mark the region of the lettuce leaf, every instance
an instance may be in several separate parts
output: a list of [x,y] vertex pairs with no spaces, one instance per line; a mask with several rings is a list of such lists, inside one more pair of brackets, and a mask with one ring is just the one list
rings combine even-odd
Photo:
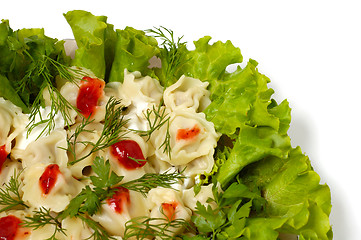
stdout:
[[290,140],[287,135],[283,136],[278,134],[278,132],[269,127],[253,127],[245,125],[240,131],[234,146],[226,160],[217,173],[217,179],[221,184],[223,186],[227,186],[243,168],[250,164],[260,160],[268,156],[276,156],[282,158],[286,158],[290,147]]
[[[295,234],[299,235],[300,239],[332,239],[332,231],[328,218],[331,208],[330,191],[327,185],[321,185],[319,176],[312,168],[308,158],[302,154],[300,148],[292,148],[287,132],[291,121],[291,110],[286,99],[279,104],[272,98],[273,90],[266,85],[271,81],[268,77],[258,72],[256,61],[250,59],[244,68],[239,67],[232,73],[226,72],[226,67],[241,60],[240,52],[230,44],[218,42],[213,45],[209,45],[209,37],[205,37],[197,42],[195,50],[187,54],[193,58],[185,64],[182,70],[187,75],[201,79],[210,83],[211,103],[204,112],[208,120],[213,122],[217,131],[221,133],[232,141],[224,142],[224,137],[220,140],[215,157],[216,163],[212,173],[213,177],[206,174],[207,179],[211,178],[215,184],[219,182],[225,192],[233,191],[235,196],[241,192],[234,187],[236,182],[245,184],[250,192],[259,193],[267,204],[263,204],[257,197],[253,202],[252,210],[263,209],[259,211],[255,211],[256,215],[248,217],[242,237],[246,239],[277,239],[280,232]],[[210,181],[202,180],[205,184]],[[222,63],[217,62],[220,58]]]
[[151,58],[157,55],[159,51],[158,43],[154,37],[146,36],[144,31],[138,30],[131,27],[127,27],[123,30],[118,29],[116,30],[117,36],[117,40],[116,44],[115,51],[114,61],[111,69],[109,81],[112,82],[122,82],[124,77],[124,69],[127,69],[129,71],[140,71],[144,77],[144,75],[152,75],[152,71],[149,67],[150,63],[149,62]]
[[251,189],[261,189],[262,194],[267,203],[262,214],[268,218],[285,219],[285,223],[278,227],[276,231],[296,234],[305,239],[332,239],[332,231],[328,217],[331,210],[331,199],[329,187],[324,184],[320,184],[320,176],[313,170],[308,157],[304,155],[299,147],[291,150],[288,157],[284,159],[274,156],[268,157],[244,169],[241,174],[243,183]]
[[89,12],[81,10],[72,10],[63,15],[72,29],[78,48],[75,53],[75,56],[73,61],[73,65],[90,69],[94,74],[100,78],[107,80],[108,75],[114,58],[114,50],[116,39],[115,31],[112,24],[107,24],[107,17],[103,16],[95,16]]
[[235,47],[229,40],[225,43],[218,41],[210,45],[211,36],[206,36],[196,41],[194,41],[195,49],[186,53],[186,57],[184,58],[189,60],[179,68],[176,74],[178,78],[183,74],[191,77],[197,78],[203,81],[208,81],[212,85],[214,81],[216,81],[221,78],[225,71],[228,66],[235,63],[241,63],[243,59],[239,48]]

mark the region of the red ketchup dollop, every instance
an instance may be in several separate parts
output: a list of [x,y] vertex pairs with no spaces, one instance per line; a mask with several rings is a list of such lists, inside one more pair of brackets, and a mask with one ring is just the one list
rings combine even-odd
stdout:
[[200,128],[196,125],[194,127],[190,129],[191,128],[179,129],[177,131],[176,140],[188,140],[192,139],[197,136],[200,132]]
[[129,190],[123,187],[117,187],[118,190],[116,191],[112,197],[107,199],[106,201],[109,206],[117,213],[121,214],[123,211],[124,207],[129,206],[130,204],[130,199]]
[[110,149],[112,155],[117,159],[121,166],[128,170],[133,170],[141,167],[145,165],[146,163],[145,157],[144,157],[141,149],[137,142],[133,140],[122,140],[112,145]]
[[6,160],[8,154],[5,149],[5,145],[1,146],[0,147],[0,172],[1,174],[1,170],[3,165]]
[[57,180],[59,174],[61,173],[57,164],[49,164],[45,169],[43,173],[40,177],[39,180],[40,187],[44,195],[47,195],[52,189],[54,187]]
[[105,87],[105,82],[97,78],[93,78],[85,76],[81,82],[79,91],[77,99],[77,107],[82,114],[86,117],[88,117],[96,111],[96,106],[97,108],[99,98],[102,96],[104,87]]
[[18,218],[12,215],[8,215],[8,216],[0,218],[0,239],[3,240],[14,240],[17,234],[20,227],[21,220]]
[[177,209],[178,203],[176,202],[173,202],[169,203],[162,203],[162,206],[161,204],[163,211],[164,215],[167,217],[167,220],[172,221],[175,219],[176,207]]

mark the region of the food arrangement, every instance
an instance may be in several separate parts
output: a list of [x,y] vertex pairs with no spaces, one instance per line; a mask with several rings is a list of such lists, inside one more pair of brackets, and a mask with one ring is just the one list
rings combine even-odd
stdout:
[[206,36],[194,42],[195,50],[189,50],[181,38],[175,38],[172,30],[162,27],[142,31],[129,27],[117,29],[103,16],[96,16],[83,10],[74,10],[63,15],[72,29],[77,46],[74,57],[69,57],[62,41],[46,36],[43,29],[22,29],[14,31],[6,19],[0,24],[0,185],[0,237],[7,239],[277,239],[284,234],[295,234],[300,239],[332,239],[332,229],[329,222],[331,207],[331,195],[328,186],[320,183],[320,177],[313,169],[308,158],[299,147],[292,147],[287,132],[292,119],[287,99],[278,104],[272,97],[273,89],[268,88],[269,78],[258,72],[257,61],[250,59],[245,67],[228,73],[226,67],[243,61],[240,50],[229,41],[210,44],[211,37]]

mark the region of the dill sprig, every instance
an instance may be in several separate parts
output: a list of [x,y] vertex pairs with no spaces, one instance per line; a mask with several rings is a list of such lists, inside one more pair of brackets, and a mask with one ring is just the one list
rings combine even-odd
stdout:
[[160,212],[165,217],[161,218],[154,218],[143,216],[137,217],[130,220],[126,222],[125,226],[125,230],[123,240],[132,239],[149,239],[150,236],[156,239],[182,239],[182,236],[174,236],[174,232],[176,229],[183,228],[189,231],[194,230],[190,223],[185,220],[180,218],[176,218],[170,221],[165,214],[162,207],[160,207]]
[[[70,68],[55,60],[45,55],[39,58],[36,61],[29,55],[33,62],[32,67],[29,69],[18,87],[18,91],[24,91],[31,83],[32,79],[41,79],[42,83],[39,91],[33,103],[29,118],[29,122],[27,126],[29,135],[33,129],[39,126],[44,126],[38,137],[49,134],[55,127],[55,118],[56,114],[60,113],[64,121],[64,124],[69,127],[72,123],[72,114],[71,116],[72,109],[78,113],[77,108],[69,103],[61,94],[57,88],[53,84],[56,75],[68,81],[76,84],[75,80],[78,73],[81,73],[81,70]],[[44,91],[48,91],[51,103],[50,107],[50,111],[46,116],[42,116],[41,109],[44,105],[44,100],[43,95]],[[37,121],[37,117],[39,117],[40,121]]]
[[[116,143],[120,141],[125,136],[127,132],[124,127],[128,121],[124,119],[123,110],[123,106],[121,103],[121,101],[111,96],[106,105],[106,110],[105,115],[104,126],[101,134],[99,139],[95,143],[88,141],[77,141],[79,134],[85,131],[90,132],[92,130],[86,130],[86,126],[90,124],[93,120],[87,119],[83,120],[81,124],[77,127],[75,131],[68,140],[68,151],[74,156],[73,161],[69,162],[70,165],[74,165],[74,164],[83,160],[88,157],[92,154],[100,150],[107,148]],[[91,150],[85,155],[83,157],[77,158],[76,153],[76,144],[80,144],[78,143],[91,146]]]
[[[153,34],[155,38],[159,38],[163,41],[159,44],[163,47],[161,52],[162,64],[162,68],[164,68],[165,78],[165,82],[162,84],[166,87],[170,85],[173,81],[176,73],[182,65],[186,63],[190,59],[185,59],[185,54],[187,51],[186,42],[182,42],[183,36],[175,39],[173,31],[162,26],[158,28],[156,27],[152,29],[145,30],[149,33]],[[163,63],[165,60],[165,67]]]
[[169,125],[169,121],[168,119],[167,124],[165,138],[163,142],[159,147],[159,149],[163,148],[164,146],[163,153],[167,153],[167,154],[170,160],[171,158],[171,147],[170,140],[171,136],[170,138]]
[[165,151],[168,155],[170,159],[171,157],[170,137],[169,128],[169,122],[170,118],[168,114],[165,107],[163,107],[163,100],[156,108],[154,104],[152,108],[153,109],[149,109],[144,113],[143,113],[145,118],[146,118],[149,128],[148,130],[139,130],[129,129],[132,131],[143,137],[147,137],[146,141],[150,141],[148,140],[152,137],[151,136],[155,131],[160,129],[164,124],[167,124],[165,138],[163,142],[159,147],[159,149],[163,148],[164,146],[163,154]]
[[[94,130],[88,129],[87,130],[87,126],[94,122],[94,119],[89,119],[91,118],[91,114],[90,116],[86,118],[82,118],[82,122],[76,127],[73,134],[68,137],[67,142],[67,148],[59,147],[62,149],[68,151],[68,152],[72,157],[72,158],[75,162],[77,159],[76,148],[77,144],[81,144],[87,146],[85,145],[91,144],[93,144],[88,141],[79,141],[78,139],[81,133],[86,133],[84,132],[90,133],[94,133]],[[87,154],[83,159],[87,157],[91,154]],[[81,159],[77,161],[81,161],[82,159]]]
[[34,230],[36,230],[45,226],[46,225],[53,225],[54,227],[54,231],[52,235],[48,238],[44,240],[57,240],[56,235],[58,233],[60,233],[66,236],[66,231],[67,230],[62,227],[61,220],[56,213],[51,212],[51,210],[43,207],[42,207],[38,210],[34,211],[32,216],[26,216],[24,221],[21,223],[23,227],[31,228]]
[[20,173],[18,174],[14,168],[14,173],[10,178],[9,182],[4,184],[2,188],[0,188],[0,205],[1,207],[0,212],[2,212],[18,207],[23,207],[28,208],[28,207],[24,202],[21,197],[20,191],[20,187],[21,183],[19,179]]
[[145,174],[141,177],[137,179],[124,183],[123,183],[119,186],[121,186],[130,190],[134,191],[139,192],[145,196],[152,189],[158,187],[168,188],[172,188],[173,189],[172,185],[178,183],[186,177],[182,175],[182,174],[176,171],[172,172],[167,171],[165,172],[160,174],[152,173],[147,173]]

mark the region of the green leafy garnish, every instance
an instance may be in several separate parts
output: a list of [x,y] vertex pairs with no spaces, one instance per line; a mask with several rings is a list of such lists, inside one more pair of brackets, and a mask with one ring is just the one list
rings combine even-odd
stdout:
[[56,213],[52,213],[50,209],[47,209],[42,207],[38,210],[33,211],[33,215],[31,216],[25,216],[25,220],[20,224],[24,227],[29,228],[36,230],[45,226],[46,225],[50,225],[54,226],[54,231],[52,235],[48,238],[43,240],[57,240],[56,236],[58,232],[66,236],[66,230],[62,227],[61,222],[61,220]]
[[[28,134],[36,127],[44,125],[43,129],[38,136],[47,135],[56,127],[55,124],[56,115],[60,113],[64,121],[64,125],[68,127],[75,122],[73,121],[71,111],[78,112],[77,108],[68,102],[55,86],[54,81],[56,75],[70,82],[75,83],[76,76],[79,72],[79,70],[70,68],[44,55],[44,56],[36,61],[33,67],[27,73],[24,79],[42,78],[43,80],[42,86],[39,93],[35,99],[31,110],[27,127]],[[44,106],[44,102],[43,95],[44,91],[47,91],[51,102],[50,108],[50,112],[45,116],[42,115],[41,111]],[[21,88],[26,88],[27,83],[23,82],[19,87]],[[36,119],[40,117],[40,121]]]
[[166,124],[166,132],[165,137],[163,142],[159,147],[159,149],[164,148],[162,153],[167,153],[170,159],[171,157],[170,135],[169,130],[169,122],[170,118],[166,112],[166,108],[163,105],[163,101],[156,107],[153,105],[152,109],[147,109],[146,113],[144,113],[144,115],[147,121],[149,128],[148,130],[137,130],[129,129],[134,132],[135,132],[139,135],[145,137],[147,137],[146,141],[150,141],[149,140],[154,132],[158,130],[164,125]]
[[17,173],[16,169],[14,169],[14,173],[13,174],[10,178],[9,182],[4,184],[0,189],[0,205],[1,207],[0,212],[2,212],[18,207],[23,207],[27,208],[28,207],[22,199],[21,196],[22,198],[20,191],[21,182],[19,178],[21,173]]
[[88,185],[74,198],[70,201],[70,203],[66,209],[62,214],[62,216],[66,216],[75,217],[80,214],[89,214],[90,216],[96,213],[99,209],[101,204],[106,198],[111,197],[115,193],[116,189],[111,188],[120,183],[124,176],[119,176],[110,169],[110,165],[109,161],[104,161],[104,159],[100,157],[96,157],[93,162],[92,169],[95,174],[94,176],[90,176],[90,179],[95,188],[92,188]]
[[177,171],[173,172],[166,171],[166,172],[160,174],[154,173],[147,173],[141,177],[137,179],[124,183],[121,184],[121,186],[130,190],[136,191],[141,193],[145,196],[151,189],[159,187],[168,188],[173,188],[172,185],[177,183],[185,178],[181,173],[175,172]]
[[[83,160],[99,150],[103,150],[120,141],[125,135],[127,131],[124,127],[127,122],[124,118],[123,111],[123,106],[120,101],[112,96],[106,104],[106,110],[105,115],[104,126],[99,139],[95,143],[88,141],[78,141],[79,134],[83,132],[93,132],[85,128],[94,121],[89,118],[83,119],[80,125],[77,126],[74,133],[69,137],[68,141],[68,146],[67,150],[69,151],[73,158],[68,164],[73,165]],[[76,145],[78,144],[91,145],[91,150],[85,155],[79,158],[76,155]]]
[[143,239],[147,239],[151,236],[156,238],[165,239],[182,239],[182,237],[174,234],[174,231],[180,228],[183,228],[188,231],[194,230],[190,223],[182,219],[176,218],[170,221],[165,214],[162,207],[160,207],[160,212],[165,217],[161,218],[155,218],[147,217],[143,216],[134,218],[125,223],[125,228],[124,235],[123,239],[127,240],[128,239],[135,239],[139,240]]
[[152,29],[147,30],[147,33],[153,34],[154,37],[163,40],[160,44],[160,53],[159,53],[161,60],[162,65],[159,71],[158,76],[160,81],[164,87],[168,87],[177,80],[176,72],[191,58],[185,56],[188,51],[186,46],[186,42],[182,42],[183,36],[175,39],[173,31],[162,26],[158,28],[156,26]]
[[192,220],[198,230],[198,234],[207,238],[208,239],[237,239],[241,237],[246,230],[246,225],[247,219],[250,215],[252,207],[257,212],[255,208],[255,201],[263,200],[259,194],[249,191],[247,187],[240,183],[233,183],[230,187],[223,192],[220,192],[217,187],[213,187],[213,192],[214,198],[208,200],[208,203],[216,202],[216,208],[212,207],[211,204],[207,206],[202,205],[200,202],[197,202],[195,214],[192,216]]

